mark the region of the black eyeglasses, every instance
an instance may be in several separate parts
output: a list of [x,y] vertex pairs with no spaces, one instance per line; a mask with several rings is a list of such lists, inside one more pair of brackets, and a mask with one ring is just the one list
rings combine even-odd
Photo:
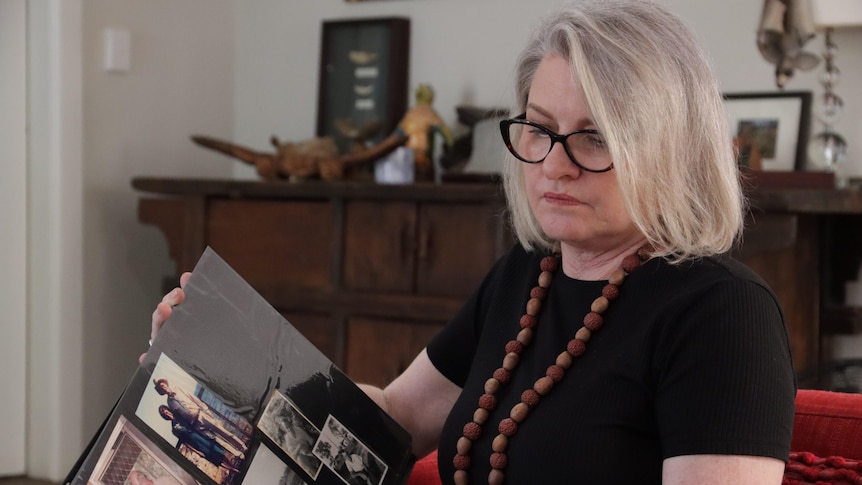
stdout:
[[562,144],[567,155],[574,164],[585,171],[599,173],[611,170],[613,165],[608,148],[602,135],[596,130],[578,130],[564,135],[558,134],[539,124],[526,120],[526,113],[514,118],[500,121],[500,129],[503,140],[510,152],[521,161],[534,164],[543,162],[557,141]]

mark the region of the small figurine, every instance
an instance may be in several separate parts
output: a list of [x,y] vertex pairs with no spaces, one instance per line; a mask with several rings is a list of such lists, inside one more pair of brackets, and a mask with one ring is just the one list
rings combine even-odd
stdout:
[[436,131],[444,137],[445,149],[449,149],[454,144],[454,136],[441,118],[431,107],[434,97],[434,91],[429,85],[420,84],[416,91],[416,105],[408,110],[399,124],[396,133],[401,133],[407,137],[406,146],[414,151],[415,181],[434,181],[433,145],[433,136]]

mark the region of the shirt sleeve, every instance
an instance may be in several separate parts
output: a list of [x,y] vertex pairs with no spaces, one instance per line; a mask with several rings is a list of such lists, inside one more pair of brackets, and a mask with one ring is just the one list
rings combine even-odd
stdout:
[[669,315],[665,333],[654,357],[654,374],[657,378],[656,395],[656,413],[664,457],[694,454],[724,454],[765,456],[787,460],[792,429],[796,387],[787,333],[778,303],[771,291],[754,281],[743,279],[730,279],[716,284],[698,298],[680,306],[676,312]]

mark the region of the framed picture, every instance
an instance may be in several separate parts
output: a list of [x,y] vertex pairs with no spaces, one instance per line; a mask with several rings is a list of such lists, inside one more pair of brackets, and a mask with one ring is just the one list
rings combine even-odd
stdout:
[[724,96],[730,130],[738,151],[738,161],[740,166],[754,170],[773,171],[791,171],[804,169],[807,155],[807,143],[809,136],[812,93],[806,91],[796,92],[732,93]]
[[317,122],[317,136],[334,136],[341,152],[346,152],[355,141],[374,142],[384,139],[394,129],[406,111],[408,98],[407,80],[409,61],[410,19],[393,17],[352,20],[324,21],[322,31],[322,47],[320,68]]

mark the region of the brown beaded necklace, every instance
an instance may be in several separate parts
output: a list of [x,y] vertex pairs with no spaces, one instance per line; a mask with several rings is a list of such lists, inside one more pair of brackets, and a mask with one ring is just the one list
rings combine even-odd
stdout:
[[[493,439],[490,460],[492,469],[488,478],[488,485],[502,485],[505,480],[505,469],[508,463],[507,449],[509,442],[530,413],[564,376],[566,371],[573,363],[574,359],[584,354],[590,336],[601,328],[604,322],[602,314],[608,309],[610,302],[619,297],[619,289],[627,275],[636,269],[649,258],[649,250],[642,248],[635,253],[624,258],[621,268],[612,273],[602,291],[602,295],[595,299],[583,321],[583,325],[568,343],[566,349],[557,356],[555,363],[548,367],[546,374],[535,381],[533,387],[522,392],[520,402],[512,407],[508,418],[504,418],[498,425],[498,435]],[[542,304],[546,297],[554,274],[559,265],[559,259],[553,255],[541,259],[538,285],[531,290],[525,313],[520,320],[520,330],[516,338],[507,343],[502,364],[485,383],[484,388],[472,420],[465,424],[462,437],[458,441],[456,446],[457,452],[453,460],[455,470],[454,481],[456,485],[467,485],[469,481],[467,471],[471,463],[470,453],[473,442],[481,436],[482,428],[497,405],[496,392],[510,381],[511,375],[518,364],[521,353],[532,341]]]

